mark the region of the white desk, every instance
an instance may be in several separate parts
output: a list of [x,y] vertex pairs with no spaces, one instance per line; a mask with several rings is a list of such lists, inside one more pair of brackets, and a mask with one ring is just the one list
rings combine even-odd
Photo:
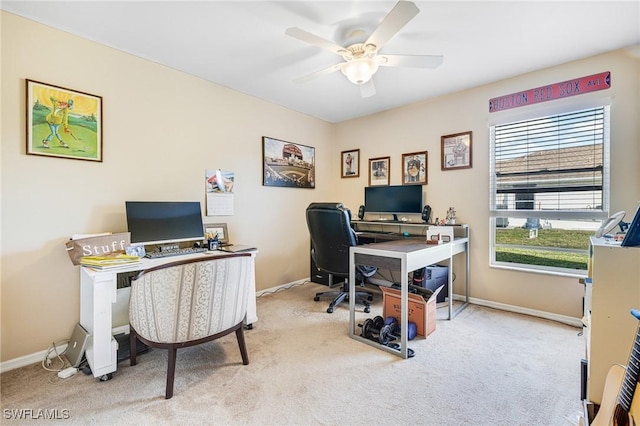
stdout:
[[[349,333],[352,338],[400,356],[406,359],[408,355],[407,337],[408,311],[408,298],[409,272],[440,262],[448,260],[448,289],[449,293],[448,310],[448,320],[452,319],[469,304],[469,243],[468,228],[464,226],[465,238],[455,238],[453,242],[437,245],[427,245],[424,241],[416,240],[397,240],[378,243],[361,245],[350,248],[350,293],[349,297],[350,315]],[[369,340],[356,333],[355,310],[355,265],[370,265],[389,270],[400,271],[401,275],[401,310],[400,327],[402,331],[401,338],[400,350],[396,350]],[[465,252],[466,263],[465,302],[453,312],[453,256]]]
[[[90,336],[86,351],[86,356],[94,377],[106,377],[117,370],[117,342],[112,335],[112,306],[117,300],[117,273],[139,271],[184,259],[227,256],[231,253],[219,251],[188,255],[151,259],[143,258],[139,264],[107,270],[96,270],[84,267],[80,267],[81,286],[80,324],[87,330]],[[251,326],[257,319],[256,298],[249,298],[245,322],[246,326]],[[255,280],[255,258],[258,251],[251,251],[252,269],[251,294],[255,294],[256,285]]]

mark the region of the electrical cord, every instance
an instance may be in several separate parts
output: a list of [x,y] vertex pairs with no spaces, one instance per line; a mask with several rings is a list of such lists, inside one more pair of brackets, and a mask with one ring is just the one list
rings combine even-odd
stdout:
[[[70,366],[61,356],[66,352],[66,348],[63,352],[59,353],[58,352],[57,346],[61,344],[67,343],[68,345],[69,341],[68,339],[60,342],[52,342],[51,346],[48,349],[42,361],[42,366],[45,370],[53,372],[59,372]],[[57,358],[61,363],[61,367],[56,369],[57,368],[50,368],[52,364],[52,360]],[[56,353],[54,357],[50,357],[52,353]]]

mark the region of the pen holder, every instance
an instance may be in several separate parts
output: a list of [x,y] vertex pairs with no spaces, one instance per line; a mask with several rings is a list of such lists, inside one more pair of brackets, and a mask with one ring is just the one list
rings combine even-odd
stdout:
[[208,249],[211,251],[218,250],[220,246],[219,241],[219,240],[210,239],[209,241],[208,239]]

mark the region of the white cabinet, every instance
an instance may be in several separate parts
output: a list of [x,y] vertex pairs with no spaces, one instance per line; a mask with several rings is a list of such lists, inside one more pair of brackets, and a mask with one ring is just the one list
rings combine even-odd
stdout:
[[614,364],[627,365],[638,322],[630,313],[630,309],[640,309],[640,248],[625,248],[615,244],[607,243],[605,239],[592,237],[590,246],[589,275],[592,282],[587,285],[585,301],[585,315],[586,321],[585,333],[588,368],[587,379],[587,399],[597,404],[601,403],[604,385],[609,368]]

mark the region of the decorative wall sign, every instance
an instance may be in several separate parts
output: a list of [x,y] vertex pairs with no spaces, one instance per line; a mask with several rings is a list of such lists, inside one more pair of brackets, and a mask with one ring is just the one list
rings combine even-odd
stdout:
[[464,169],[472,167],[472,131],[443,136],[441,138],[441,170],[447,170]]
[[585,93],[607,89],[611,87],[611,73],[609,71],[596,74],[532,89],[490,99],[489,102],[489,112],[495,112],[534,104],[568,97],[578,95]]
[[272,186],[302,188],[315,188],[315,148],[307,146],[283,141],[267,137],[262,137],[263,145],[263,186]]
[[26,79],[27,126],[26,153],[30,155],[37,155],[102,162],[102,97],[47,84]]

